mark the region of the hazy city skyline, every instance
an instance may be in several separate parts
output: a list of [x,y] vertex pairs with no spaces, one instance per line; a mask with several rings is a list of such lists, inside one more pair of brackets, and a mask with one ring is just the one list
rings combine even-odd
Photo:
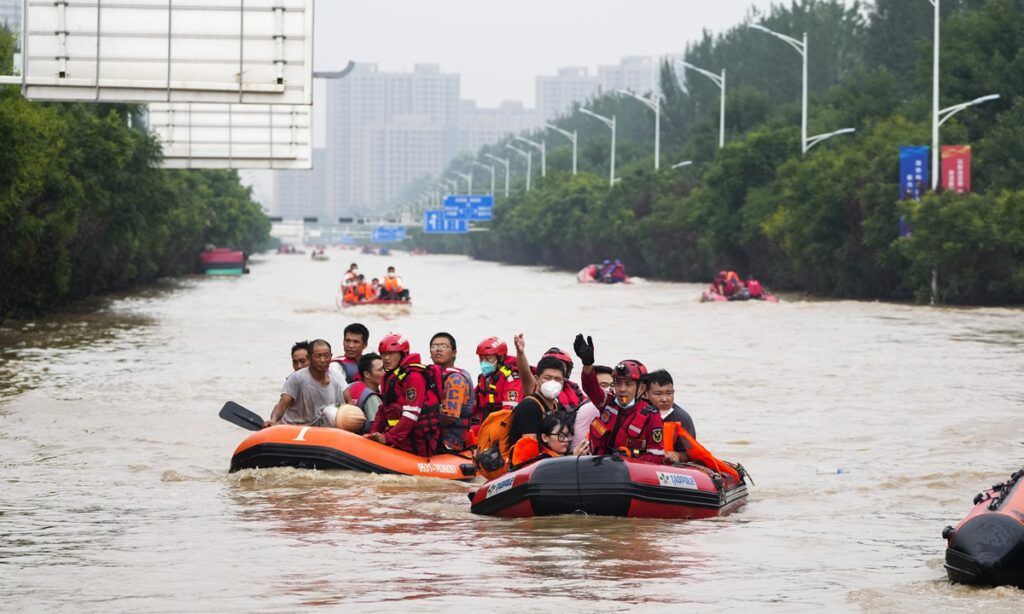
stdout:
[[371,3],[318,2],[316,6],[315,65],[317,70],[342,68],[349,60],[376,63],[383,70],[410,71],[416,63],[438,64],[443,71],[460,74],[462,98],[474,100],[481,106],[494,107],[503,100],[520,100],[532,107],[537,76],[552,75],[561,67],[580,66],[593,69],[602,64],[614,65],[624,56],[658,56],[683,52],[687,43],[698,39],[705,28],[715,35],[741,22],[752,5],[764,11],[778,0],[557,0],[521,0],[512,8],[466,0],[442,0],[430,3],[405,0],[377,0]]

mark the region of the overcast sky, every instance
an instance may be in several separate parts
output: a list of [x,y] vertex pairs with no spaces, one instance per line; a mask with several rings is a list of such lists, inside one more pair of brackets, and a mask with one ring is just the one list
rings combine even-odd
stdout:
[[315,5],[315,66],[317,70],[340,69],[349,61],[378,63],[385,70],[409,70],[417,63],[438,63],[444,72],[460,73],[462,98],[475,99],[481,106],[495,106],[503,99],[521,100],[532,108],[536,76],[554,74],[558,67],[617,64],[621,57],[631,55],[660,55],[682,52],[686,43],[699,38],[703,28],[717,34],[741,22],[751,5],[766,9],[779,1],[763,0],[513,0],[505,3],[489,0],[370,0],[359,2],[320,0]]
[[[687,42],[697,40],[705,28],[716,35],[741,22],[752,5],[764,11],[779,0],[513,0],[505,3],[492,0],[367,0],[359,1],[317,0],[315,13],[314,64],[316,70],[342,69],[348,61],[377,63],[382,70],[409,71],[416,63],[438,63],[443,71],[460,74],[461,97],[476,100],[479,106],[496,106],[501,100],[519,100],[533,108],[536,76],[554,74],[559,67],[584,66],[594,71],[598,65],[617,64],[622,56],[641,55],[656,56],[682,52]],[[324,146],[324,87],[316,86],[314,101],[314,146]],[[270,172],[244,172],[245,181],[254,185],[258,199],[269,205],[271,188]]]

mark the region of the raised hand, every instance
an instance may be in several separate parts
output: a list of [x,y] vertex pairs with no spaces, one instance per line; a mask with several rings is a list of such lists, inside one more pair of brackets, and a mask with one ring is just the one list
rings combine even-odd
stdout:
[[593,365],[595,361],[594,356],[594,345],[591,337],[587,336],[585,340],[583,334],[578,334],[575,339],[573,344],[574,352],[580,359],[584,366],[588,366]]

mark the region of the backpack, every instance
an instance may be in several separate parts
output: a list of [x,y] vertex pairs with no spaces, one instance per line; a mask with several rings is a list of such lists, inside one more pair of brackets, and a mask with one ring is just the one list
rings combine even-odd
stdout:
[[491,412],[481,425],[477,437],[477,463],[479,467],[479,474],[488,479],[494,479],[507,472],[507,461],[511,452],[511,447],[509,443],[509,434],[513,409],[504,409]]

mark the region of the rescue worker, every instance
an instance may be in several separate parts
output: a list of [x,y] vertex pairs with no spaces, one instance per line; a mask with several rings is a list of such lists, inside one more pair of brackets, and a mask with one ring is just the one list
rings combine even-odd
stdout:
[[751,276],[747,279],[745,284],[750,298],[761,299],[764,297],[764,291],[762,286],[758,280]]
[[345,404],[355,405],[360,408],[366,417],[366,431],[371,425],[383,400],[379,390],[384,373],[383,362],[380,356],[375,353],[363,354],[358,363],[359,367],[360,379],[344,390]]
[[441,439],[442,449],[450,451],[463,451],[473,442],[469,431],[472,414],[473,399],[472,378],[468,372],[455,366],[457,347],[454,337],[448,332],[438,332],[430,340],[430,352],[432,363],[442,370],[443,388],[443,396],[440,409]]
[[583,389],[601,413],[591,424],[588,437],[591,453],[597,455],[618,453],[647,462],[664,464],[665,459],[663,445],[663,422],[658,410],[642,397],[647,387],[643,380],[648,371],[643,364],[634,360],[622,360],[613,369],[613,394],[607,394],[599,385],[594,369],[594,346],[591,338],[578,334],[574,342],[574,350],[584,366],[582,370]]
[[409,300],[409,290],[403,288],[402,281],[397,275],[393,266],[389,266],[383,281],[382,297],[391,300]]
[[624,265],[617,258],[614,262],[610,276],[611,283],[622,283],[626,281],[627,277]]
[[330,366],[330,372],[338,378],[342,378],[350,384],[356,381],[359,377],[358,364],[368,344],[369,332],[366,326],[360,323],[352,323],[345,327],[343,334],[343,355],[334,357]]
[[381,297],[381,295],[383,288],[378,278],[373,278],[370,285],[371,294],[371,298],[368,300],[375,300]]
[[366,438],[421,456],[431,456],[437,448],[440,434],[439,411],[439,400],[436,392],[427,384],[425,367],[420,362],[420,354],[410,353],[410,345],[406,338],[397,334],[389,334],[382,339],[378,348],[386,371],[382,383],[383,403],[374,420]]
[[[585,403],[576,410],[573,431],[573,438],[570,445],[574,448],[587,439],[590,425],[600,414],[593,402],[584,395]],[[602,389],[611,394],[613,390],[613,368],[602,365],[595,365],[594,369],[597,380]]]
[[358,274],[355,293],[358,301],[360,302],[372,300],[374,293],[371,284],[365,281],[364,275]]
[[472,425],[480,424],[491,412],[501,409],[513,409],[522,399],[523,393],[518,370],[515,366],[515,358],[508,357],[507,344],[496,337],[489,337],[480,342],[477,347],[476,352],[480,360],[481,373],[478,379],[475,395],[475,402],[473,410]]

